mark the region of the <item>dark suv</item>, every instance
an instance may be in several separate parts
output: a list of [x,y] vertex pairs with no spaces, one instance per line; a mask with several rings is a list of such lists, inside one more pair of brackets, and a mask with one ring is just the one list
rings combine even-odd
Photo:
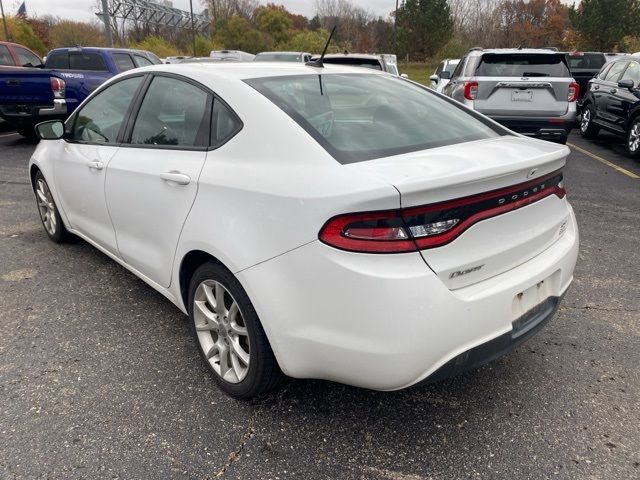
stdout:
[[640,158],[640,55],[622,57],[604,66],[596,76],[588,83],[588,91],[584,99],[583,113],[580,125],[580,133],[587,138],[594,138],[601,128],[627,138],[627,153],[633,158]]

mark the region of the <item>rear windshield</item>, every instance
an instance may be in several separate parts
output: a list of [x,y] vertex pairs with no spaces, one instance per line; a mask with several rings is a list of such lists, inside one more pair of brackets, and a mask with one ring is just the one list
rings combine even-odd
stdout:
[[515,53],[511,54],[484,54],[476,71],[476,76],[509,77],[570,77],[569,71],[562,55],[557,54],[524,54]]
[[601,53],[573,53],[565,55],[571,70],[587,69],[592,70],[599,70],[606,62],[606,57]]
[[335,58],[326,58],[322,61],[327,64],[334,64],[354,66],[364,67],[378,70],[382,70],[382,66],[379,60],[375,59],[348,57],[342,58],[339,57]]
[[254,61],[264,61],[287,62],[301,62],[302,58],[301,54],[289,53],[269,52],[271,53],[260,53],[255,56]]
[[271,100],[302,127],[340,163],[350,163],[476,140],[485,139],[507,134],[506,130],[492,124],[480,116],[463,109],[452,100],[444,99],[424,88],[396,77],[365,73],[361,74],[329,74],[258,78],[245,81],[250,85]]

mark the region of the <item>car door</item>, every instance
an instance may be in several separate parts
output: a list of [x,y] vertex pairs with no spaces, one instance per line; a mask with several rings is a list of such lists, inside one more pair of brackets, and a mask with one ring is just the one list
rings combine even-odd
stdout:
[[628,62],[624,61],[618,61],[613,64],[607,73],[603,81],[599,82],[599,87],[598,94],[594,96],[595,100],[596,120],[611,128],[615,128],[616,118],[609,113],[609,103],[614,101],[613,96],[617,91],[617,83],[626,67]]
[[628,63],[626,69],[617,82],[621,82],[625,80],[629,80],[633,82],[633,89],[617,86],[611,91],[609,100],[607,104],[607,112],[615,129],[621,132],[626,132],[626,124],[632,109],[640,100],[637,92],[640,85],[640,64],[634,60]]
[[92,98],[67,122],[64,148],[60,157],[55,160],[54,169],[55,180],[62,204],[72,228],[94,241],[112,253],[117,254],[115,234],[110,220],[104,195],[106,167],[118,149],[119,136],[124,130],[124,123],[132,103],[143,82],[143,76],[139,75],[122,79],[104,89]]
[[162,286],[169,286],[173,256],[182,227],[196,196],[199,175],[205,161],[208,146],[212,104],[212,94],[199,85],[175,75],[156,74],[151,80],[125,135],[125,141],[108,166],[105,192],[121,258],[138,272]]

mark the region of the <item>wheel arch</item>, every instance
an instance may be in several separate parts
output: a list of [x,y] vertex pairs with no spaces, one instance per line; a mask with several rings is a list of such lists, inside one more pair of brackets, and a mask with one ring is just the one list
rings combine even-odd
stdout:
[[41,169],[40,169],[35,163],[31,165],[29,169],[30,179],[32,187],[35,187],[35,177],[38,171],[42,173]]
[[189,285],[192,277],[196,270],[204,263],[211,261],[220,265],[230,272],[233,273],[223,262],[210,253],[203,250],[194,249],[186,253],[181,260],[178,274],[179,288],[179,292],[185,308],[188,312],[188,303]]
[[640,105],[638,105],[635,109],[630,112],[626,126],[625,130],[629,130],[633,124],[635,120],[639,118],[640,116]]

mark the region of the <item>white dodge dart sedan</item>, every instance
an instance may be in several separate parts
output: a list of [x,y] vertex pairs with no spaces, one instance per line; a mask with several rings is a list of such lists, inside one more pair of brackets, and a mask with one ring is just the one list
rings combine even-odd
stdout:
[[566,198],[562,171],[569,151],[566,146],[525,138],[458,104],[414,83],[384,73],[348,67],[255,63],[157,65],[122,73],[97,89],[66,122],[41,123],[37,129],[41,141],[28,165],[43,226],[51,241],[62,242],[71,234],[81,237],[156,289],[190,317],[195,343],[222,391],[243,399],[268,391],[283,377],[320,378],[376,390],[395,390],[453,375],[495,359],[531,337],[550,319],[571,282],[578,251],[578,232],[573,211]]

